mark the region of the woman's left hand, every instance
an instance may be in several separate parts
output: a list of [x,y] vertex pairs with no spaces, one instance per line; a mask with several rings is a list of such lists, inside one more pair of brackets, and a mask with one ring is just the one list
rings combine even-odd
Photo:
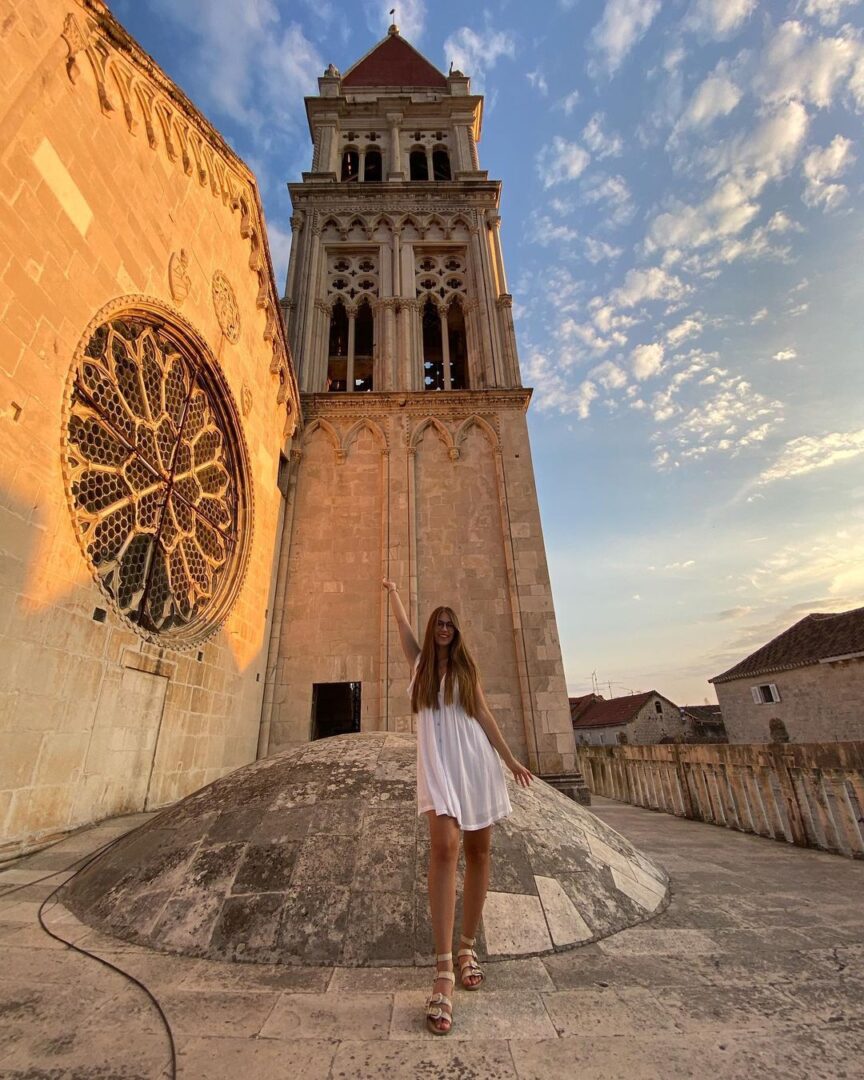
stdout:
[[524,766],[514,758],[506,763],[513,775],[515,781],[518,785],[526,788],[529,787],[533,779],[533,774]]

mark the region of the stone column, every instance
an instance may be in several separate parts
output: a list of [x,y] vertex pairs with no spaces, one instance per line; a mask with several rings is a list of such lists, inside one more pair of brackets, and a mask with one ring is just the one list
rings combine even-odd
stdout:
[[444,389],[449,392],[452,388],[450,365],[448,321],[448,315],[446,309],[439,309],[439,314],[441,330],[443,375]]
[[499,295],[508,292],[505,268],[500,238],[501,216],[488,210],[486,217],[488,229],[487,229],[490,242],[492,262],[494,266]]
[[355,347],[356,323],[357,312],[355,308],[347,311],[348,325],[348,339],[346,373],[346,392],[354,392],[354,369]]
[[390,146],[388,180],[398,180],[403,178],[404,174],[403,164],[401,159],[400,128],[403,118],[402,113],[387,113],[385,118],[389,126],[390,134]]
[[294,294],[299,241],[304,222],[304,215],[303,211],[297,211],[289,218],[292,231],[291,246],[282,307],[286,333],[288,333],[290,322],[290,313],[295,306]]
[[496,302],[503,345],[504,363],[503,375],[506,386],[518,386],[520,382],[520,374],[514,324],[512,314],[512,297],[508,294],[502,294],[497,298]]
[[480,305],[478,316],[483,362],[487,385],[498,386],[498,375],[495,354],[495,345],[492,334],[493,326],[493,317],[489,294],[489,283],[488,266],[483,257],[484,244],[480,241],[480,226],[473,225],[471,229],[471,248],[477,299]]

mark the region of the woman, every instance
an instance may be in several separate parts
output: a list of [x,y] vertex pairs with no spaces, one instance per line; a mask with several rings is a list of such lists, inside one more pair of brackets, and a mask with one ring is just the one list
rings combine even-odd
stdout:
[[462,947],[457,954],[460,982],[465,990],[477,990],[484,979],[473,946],[488,886],[492,824],[512,813],[499,757],[521,786],[528,787],[533,774],[515,759],[485,701],[475,663],[463,640],[456,616],[449,607],[436,607],[428,620],[422,650],[413,632],[394,583],[385,579],[403,650],[413,672],[409,690],[416,722],[418,754],[417,764],[418,812],[427,816],[430,832],[429,894],[432,925],[436,948],[436,976],[426,1014],[427,1027],[435,1035],[446,1035],[452,1027],[452,1001],[448,995],[455,980],[451,951],[455,916],[456,874],[460,829],[465,856]]

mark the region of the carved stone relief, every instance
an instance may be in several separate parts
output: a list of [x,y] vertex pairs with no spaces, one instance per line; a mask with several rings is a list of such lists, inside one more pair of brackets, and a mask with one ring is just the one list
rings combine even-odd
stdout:
[[185,300],[191,289],[191,278],[188,272],[189,260],[186,250],[181,248],[178,252],[172,253],[169,262],[169,285],[172,297],[179,305]]
[[212,285],[212,294],[214,307],[219,325],[226,337],[231,343],[235,343],[239,340],[240,332],[240,314],[236,296],[228,278],[220,269],[213,274]]

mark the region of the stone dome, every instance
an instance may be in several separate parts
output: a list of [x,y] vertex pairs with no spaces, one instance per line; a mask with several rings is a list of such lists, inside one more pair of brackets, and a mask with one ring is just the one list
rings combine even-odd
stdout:
[[[164,951],[212,959],[291,964],[364,966],[428,964],[433,947],[427,900],[428,828],[416,813],[414,735],[370,732],[324,739],[245,766],[172,806],[112,846],[64,887],[63,901],[82,921],[111,935]],[[489,959],[541,955],[602,938],[645,919],[666,904],[668,876],[587,810],[539,780],[526,790],[509,783],[513,814],[494,829],[491,880],[478,946]]]

